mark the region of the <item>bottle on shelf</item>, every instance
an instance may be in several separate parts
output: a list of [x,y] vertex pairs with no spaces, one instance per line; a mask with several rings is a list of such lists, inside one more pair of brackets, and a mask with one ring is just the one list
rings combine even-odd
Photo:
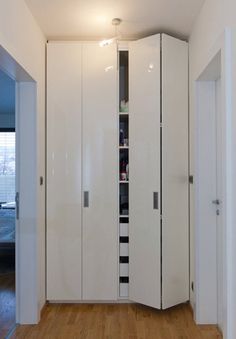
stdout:
[[129,178],[129,165],[127,162],[126,167],[126,179],[128,182]]
[[121,160],[120,167],[120,179],[121,181],[125,181],[127,180],[126,167],[127,164],[125,160],[123,160],[125,159]]
[[124,146],[124,133],[123,129],[120,129],[120,135],[119,140],[120,146]]
[[129,146],[129,142],[128,138],[124,138],[124,146],[127,147]]

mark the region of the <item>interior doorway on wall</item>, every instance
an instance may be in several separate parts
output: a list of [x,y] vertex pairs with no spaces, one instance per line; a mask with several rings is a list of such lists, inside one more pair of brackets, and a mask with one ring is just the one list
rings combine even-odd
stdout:
[[[15,129],[16,149],[15,156],[16,160],[15,181],[15,186],[17,201],[16,205],[15,232],[15,324],[38,324],[40,317],[40,284],[39,280],[40,274],[38,243],[39,245],[38,218],[38,192],[40,185],[40,180],[38,180],[38,169],[37,165],[38,155],[38,135],[37,130],[38,122],[37,118],[38,100],[38,84],[32,75],[26,71],[24,67],[20,64],[0,44],[0,69],[12,79],[15,83]],[[14,327],[8,336],[14,333]],[[0,314],[0,319],[2,319],[2,314]],[[0,332],[0,337],[3,337]]]
[[15,224],[15,197],[16,187],[15,182],[16,178],[15,173],[16,163],[15,130],[15,81],[2,71],[0,69],[0,337],[3,338],[15,325],[16,320],[15,319],[16,309],[15,304]]
[[224,252],[224,223],[223,218],[224,214],[223,187],[223,134],[222,85],[222,59],[221,52],[218,52],[201,75],[196,84],[197,93],[196,111],[197,115],[196,124],[196,210],[196,236],[197,240],[196,269],[196,301],[197,305],[196,316],[198,323],[213,324],[217,324],[223,333],[223,306]]

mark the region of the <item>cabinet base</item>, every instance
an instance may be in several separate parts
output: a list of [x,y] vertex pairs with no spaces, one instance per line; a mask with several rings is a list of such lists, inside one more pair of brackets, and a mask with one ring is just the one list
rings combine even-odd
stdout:
[[47,300],[47,303],[53,304],[52,303],[71,304],[120,304],[124,303],[129,304],[133,304],[134,302],[127,299],[120,299],[116,300]]

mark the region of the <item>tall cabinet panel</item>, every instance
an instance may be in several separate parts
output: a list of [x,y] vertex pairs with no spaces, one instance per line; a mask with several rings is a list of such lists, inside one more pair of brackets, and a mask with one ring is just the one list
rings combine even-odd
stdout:
[[47,300],[74,300],[81,299],[81,158],[81,59],[81,45],[77,43],[70,44],[66,43],[49,43],[47,51],[48,56],[47,63],[48,70],[47,79],[47,187]]
[[130,165],[130,198],[129,255],[130,261],[129,270],[130,280],[129,293],[132,300],[158,308],[164,309],[189,300],[189,240],[188,217],[188,47],[187,43],[165,35],[155,35],[130,44]]
[[118,287],[118,228],[117,224],[118,216],[118,188],[117,184],[118,172],[118,158],[117,149],[118,135],[117,131],[118,127],[117,110],[117,53],[115,44],[101,48],[98,43],[87,43],[83,45],[83,198],[84,196],[83,220],[83,300],[112,300],[117,299]]
[[162,35],[162,122],[163,126],[162,131],[162,236],[162,290],[163,308],[167,308],[185,301],[189,300],[189,251],[188,208],[188,44],[184,42],[166,35]]
[[160,34],[130,43],[129,52],[130,84],[130,128],[129,132],[130,148],[129,174],[130,182],[130,201],[129,252],[130,268],[129,275],[130,279],[129,294],[130,299],[153,307],[160,308],[161,304],[161,248],[160,225]]

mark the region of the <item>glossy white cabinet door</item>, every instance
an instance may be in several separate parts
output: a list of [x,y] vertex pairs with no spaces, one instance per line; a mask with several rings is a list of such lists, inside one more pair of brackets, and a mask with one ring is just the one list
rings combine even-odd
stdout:
[[49,43],[47,50],[48,75],[47,76],[47,148],[47,300],[74,300],[81,299],[81,101],[81,45],[77,43]]
[[163,123],[162,134],[162,235],[162,290],[163,308],[167,308],[172,306],[189,300],[189,249],[188,200],[188,44],[184,42],[166,35],[162,35],[162,119]]
[[83,45],[83,191],[88,193],[87,201],[88,207],[83,207],[83,300],[117,300],[118,284],[118,212],[118,161],[117,142],[118,138],[117,97],[117,54],[115,44],[101,48],[98,43],[87,43]]
[[[129,296],[131,300],[145,304],[157,308],[161,308],[161,261],[160,216],[160,35],[156,35],[131,43],[129,50],[130,86],[130,157],[129,165],[130,173],[130,204],[129,208],[130,212],[129,239],[129,274],[130,278],[129,291]],[[154,191],[158,194],[159,204],[158,209],[154,209]]]

